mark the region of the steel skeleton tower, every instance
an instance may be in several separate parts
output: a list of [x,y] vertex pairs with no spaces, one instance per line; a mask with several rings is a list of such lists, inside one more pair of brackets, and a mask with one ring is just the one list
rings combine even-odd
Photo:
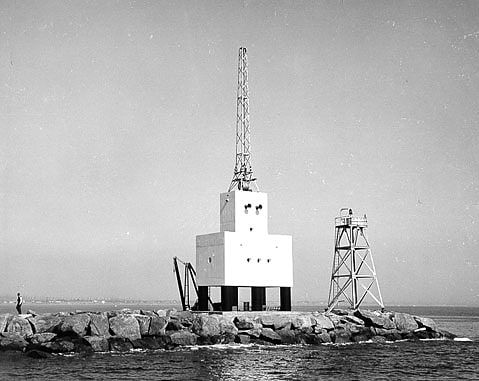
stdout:
[[372,254],[366,234],[367,224],[367,216],[359,217],[353,216],[351,209],[341,209],[339,217],[335,217],[335,250],[333,262],[328,304],[328,311],[331,311],[339,302],[347,302],[352,309],[358,309],[364,299],[368,296],[382,308],[384,307],[375,268]]
[[247,53],[246,48],[242,47],[239,49],[238,66],[237,108],[236,125],[236,160],[233,178],[228,191],[231,191],[236,189],[248,191],[252,183],[256,186],[255,180],[252,176],[251,157],[251,148],[249,114],[249,100],[248,77]]

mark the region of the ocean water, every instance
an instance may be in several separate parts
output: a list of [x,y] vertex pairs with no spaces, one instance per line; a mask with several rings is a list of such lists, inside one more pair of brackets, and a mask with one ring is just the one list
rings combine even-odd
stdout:
[[[423,380],[479,380],[479,308],[439,307],[395,307],[390,309],[434,318],[440,327],[471,341],[455,341],[435,340],[415,342],[373,343],[310,346],[306,345],[284,346],[230,345],[219,345],[204,347],[192,347],[169,351],[137,351],[125,353],[100,353],[89,355],[56,355],[47,359],[31,359],[20,353],[8,352],[0,353],[0,380],[7,380],[214,380]],[[310,307],[303,310],[315,310]]]

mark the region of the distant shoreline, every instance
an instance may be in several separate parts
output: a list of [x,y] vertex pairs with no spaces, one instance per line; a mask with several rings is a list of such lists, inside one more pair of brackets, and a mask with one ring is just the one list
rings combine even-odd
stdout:
[[[25,298],[25,303],[33,305],[42,304],[64,304],[68,305],[79,304],[95,304],[99,305],[106,304],[113,305],[113,304],[136,305],[153,305],[157,304],[162,305],[177,305],[181,306],[181,302],[175,299],[169,300],[146,300],[124,299],[99,299],[69,299],[49,297],[44,297],[36,299],[31,299]],[[403,304],[387,304],[386,308],[410,308],[479,308],[479,306],[457,304],[459,305],[445,304]],[[297,301],[293,303],[293,305],[300,308],[322,306],[326,307],[327,303],[326,301]],[[3,295],[0,299],[0,305],[16,304],[16,296],[8,297]],[[362,309],[374,309],[378,306],[370,305],[364,305]],[[349,308],[344,306],[340,308]]]
[[[166,310],[170,309],[183,310],[179,301],[110,301],[104,303],[100,302],[84,301],[55,301],[47,302],[41,301],[29,302],[27,299],[22,308],[23,314],[30,310],[36,313],[47,313],[84,311],[85,312],[103,312],[111,310],[120,310],[126,308],[133,310]],[[394,306],[386,306],[386,311],[394,311],[407,313],[420,316],[436,317],[457,316],[477,317],[479,320],[479,307],[463,306],[424,306],[410,305]],[[324,311],[327,306],[323,304],[301,304],[292,306],[293,311],[303,312]],[[0,302],[0,314],[5,313],[16,314],[15,306],[15,302]],[[370,306],[365,306],[360,309],[377,309]]]

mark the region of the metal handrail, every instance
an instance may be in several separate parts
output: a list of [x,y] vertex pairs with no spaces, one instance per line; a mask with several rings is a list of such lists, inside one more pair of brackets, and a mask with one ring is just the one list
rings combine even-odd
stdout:
[[353,216],[352,211],[351,209],[347,208],[342,208],[340,211],[340,215],[337,217],[335,217],[335,225],[338,226],[343,226],[347,225],[352,226],[367,227],[367,219],[366,215],[360,217],[358,216]]

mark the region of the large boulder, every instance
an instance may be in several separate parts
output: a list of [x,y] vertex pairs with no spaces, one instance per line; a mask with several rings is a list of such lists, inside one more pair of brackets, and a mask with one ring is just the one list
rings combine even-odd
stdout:
[[244,316],[235,316],[233,322],[238,329],[239,330],[249,330],[253,329],[255,325],[254,324],[251,318]]
[[192,312],[188,310],[184,311],[171,311],[169,317],[171,322],[176,320],[184,327],[189,327],[193,324],[194,316]]
[[332,321],[329,317],[324,314],[314,314],[314,316],[313,317],[316,323],[316,327],[320,327],[322,329],[330,330],[334,329],[334,325]]
[[417,322],[420,328],[425,328],[429,331],[433,331],[437,332],[439,331],[438,327],[436,323],[433,319],[425,317],[422,317],[414,316],[415,321]]
[[416,330],[414,332],[415,337],[419,339],[431,339],[436,338],[435,336],[435,332],[428,330],[424,327],[420,328],[419,328]]
[[165,330],[168,324],[168,322],[165,317],[158,317],[152,316],[150,322],[150,324],[148,334],[150,336],[156,336],[163,335],[165,334]]
[[90,345],[94,352],[105,352],[109,351],[109,343],[107,337],[103,336],[85,336],[84,338]]
[[349,323],[345,323],[343,326],[343,328],[345,328],[349,330],[353,335],[360,334],[365,331],[369,331],[369,328],[364,326],[365,325],[360,325]]
[[364,325],[365,323],[363,320],[353,315],[343,315],[345,316],[340,316],[340,321],[345,323],[349,323],[359,325]]
[[352,334],[350,328],[350,326],[346,325],[343,326],[335,328],[337,329],[333,332],[335,333],[334,338],[334,342],[338,344],[348,343],[352,341]]
[[230,335],[234,336],[238,334],[238,329],[234,324],[234,323],[229,320],[222,317],[220,317],[219,319],[220,333],[226,335]]
[[400,331],[404,332],[408,332],[416,330],[418,327],[418,325],[416,321],[411,315],[404,313],[395,313],[393,319],[397,329]]
[[291,316],[283,314],[270,314],[266,315],[260,315],[258,318],[254,319],[264,327],[268,328],[272,328],[273,330],[277,330],[285,328],[291,328],[291,324],[292,320]]
[[319,336],[312,333],[300,333],[297,337],[298,342],[302,344],[315,345],[320,345],[318,344],[324,343],[323,342]]
[[239,332],[237,328],[230,319],[228,319],[221,315],[215,315],[218,320],[219,330],[219,336],[216,342],[222,343],[224,344],[233,343],[236,341],[238,332]]
[[110,350],[112,351],[119,352],[124,352],[133,349],[133,345],[129,339],[121,337],[112,336],[107,339],[109,343]]
[[74,352],[75,350],[75,344],[70,340],[64,338],[50,342],[45,343],[41,345],[42,349],[49,351],[49,352],[60,353]]
[[241,333],[237,335],[236,343],[237,341],[240,344],[249,344],[251,339],[250,336],[244,333]]
[[62,322],[62,317],[57,316],[49,314],[42,314],[28,319],[32,325],[35,333],[55,332]]
[[3,332],[5,332],[9,321],[13,318],[13,315],[9,313],[5,313],[7,314],[0,314],[0,334]]
[[383,336],[373,336],[371,339],[372,342],[377,343],[385,343],[387,341],[385,337]]
[[32,327],[27,319],[20,315],[18,316],[14,316],[11,321],[9,321],[7,328],[7,332],[19,334],[20,336],[27,337],[32,335],[33,333]]
[[277,315],[279,316],[275,316],[273,320],[273,327],[272,327],[275,331],[281,329],[287,328],[291,328],[291,323],[292,321],[291,317],[283,315]]
[[97,314],[91,313],[89,314],[90,318],[90,327],[91,335],[94,336],[103,336],[107,337],[110,335],[109,330],[109,323],[108,318],[106,313],[99,313]]
[[106,314],[108,319],[113,318],[111,317],[115,317],[122,314],[121,313],[120,311],[107,311],[105,312]]
[[186,328],[186,327],[181,324],[179,320],[175,319],[170,319],[167,324],[166,329],[168,331],[180,331]]
[[141,339],[131,341],[134,347],[135,348],[140,349],[155,350],[163,348],[163,344],[161,339],[156,337],[150,336],[146,337],[142,337]]
[[192,329],[193,332],[201,337],[216,337],[220,335],[221,329],[218,317],[213,315],[203,315],[199,314],[195,317]]
[[166,335],[154,337],[155,340],[160,344],[161,348],[168,349],[173,349],[177,346],[176,345],[172,343],[171,338],[169,335],[165,334]]
[[140,330],[140,334],[143,338],[143,336],[148,336],[149,332],[150,323],[151,321],[151,317],[143,315],[137,314],[134,315],[134,316],[137,320],[139,324]]
[[3,333],[0,337],[0,350],[12,350],[23,351],[27,348],[28,344],[28,343],[22,335],[15,333]]
[[88,328],[90,324],[90,316],[86,313],[80,313],[82,314],[77,314],[69,316],[63,318],[61,323],[58,329],[62,334],[67,335],[78,336],[82,337],[86,335]]
[[32,335],[29,339],[30,343],[35,346],[44,344],[45,343],[53,341],[57,336],[57,334],[48,332],[44,332],[46,333],[37,333]]
[[255,328],[245,331],[244,332],[248,334],[250,337],[251,338],[259,339],[261,334],[262,328]]
[[126,338],[131,340],[140,339],[141,337],[139,324],[136,318],[129,314],[121,314],[123,315],[118,315],[109,319],[110,328],[114,335],[120,338]]
[[323,332],[317,335],[319,340],[322,342],[320,343],[330,343],[332,342],[331,337],[328,332]]
[[382,328],[378,328],[372,327],[371,329],[373,333],[378,336],[384,337],[386,341],[394,341],[401,340],[402,336],[400,331],[396,329],[388,330]]
[[[292,320],[291,324],[294,329],[298,329],[304,331],[312,331],[311,327],[312,327],[313,323],[310,315],[299,315],[295,317]],[[313,322],[316,323],[316,321]]]
[[365,342],[370,340],[375,334],[372,327],[369,327],[354,325],[354,333],[352,328],[351,330],[352,334],[352,340],[356,342]]
[[275,344],[277,344],[281,343],[282,339],[280,335],[270,328],[263,328],[261,331],[260,335],[260,339]]
[[335,328],[342,325],[343,324],[342,317],[333,313],[327,313],[327,315],[325,315],[332,323],[333,324],[333,328]]
[[258,323],[262,325],[262,327],[267,327],[272,328],[274,325],[273,321],[274,317],[273,316],[275,315],[268,314],[264,314],[264,313],[254,318],[254,322]]
[[458,337],[454,334],[448,331],[444,330],[440,330],[438,333],[440,336],[450,340],[453,340]]
[[358,310],[353,314],[364,322],[367,326],[372,326],[380,328],[389,329],[393,329],[397,326],[390,320],[389,315],[376,311],[362,310]]
[[171,343],[174,345],[179,346],[189,346],[196,345],[197,341],[197,335],[191,332],[185,330],[183,331],[176,331],[169,335],[171,339]]

